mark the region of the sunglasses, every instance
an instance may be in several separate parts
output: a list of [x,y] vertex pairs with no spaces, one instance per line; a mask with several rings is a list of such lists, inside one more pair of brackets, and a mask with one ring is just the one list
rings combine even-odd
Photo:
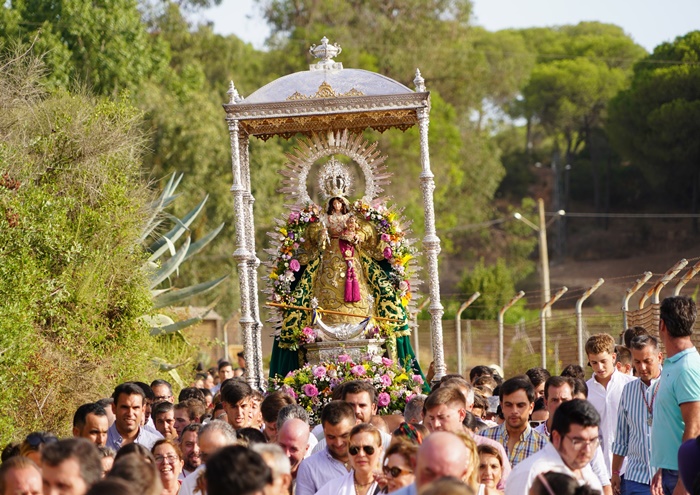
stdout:
[[532,420],[528,422],[532,428],[536,428],[542,424],[543,423],[545,423],[545,420]]
[[389,475],[393,478],[397,478],[403,474],[411,474],[414,472],[412,471],[405,470],[397,466],[392,467],[384,466],[383,471],[385,475]]
[[375,447],[370,445],[367,445],[363,446],[350,446],[348,450],[351,456],[355,456],[359,454],[360,450],[364,450],[365,454],[369,456],[373,455],[375,452]]
[[33,432],[26,437],[26,441],[32,448],[36,448],[45,443],[47,444],[50,443],[57,442],[58,438],[52,434],[43,432]]

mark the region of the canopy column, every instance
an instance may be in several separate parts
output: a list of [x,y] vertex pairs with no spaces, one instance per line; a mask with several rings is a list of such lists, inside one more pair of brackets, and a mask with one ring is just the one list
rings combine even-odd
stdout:
[[249,281],[249,292],[250,312],[253,323],[251,329],[251,337],[254,343],[253,348],[254,357],[253,362],[246,360],[246,367],[251,369],[254,380],[254,388],[261,390],[265,388],[265,380],[263,372],[262,339],[262,331],[263,325],[260,318],[258,288],[258,268],[261,262],[257,255],[255,234],[254,211],[255,198],[252,194],[249,155],[249,136],[242,132],[239,136],[239,146],[243,184],[245,188],[244,203],[246,210],[245,224],[246,228],[246,245],[251,257],[248,261]]
[[[249,243],[247,239],[248,208],[246,196],[246,189],[241,164],[240,133],[240,124],[238,119],[227,117],[232,155],[232,170],[233,182],[230,190],[233,194],[235,227],[236,249],[233,254],[238,266],[239,290],[241,314],[239,324],[244,343],[244,356],[246,360],[246,380],[252,386],[256,386],[257,374],[254,369],[247,364],[255,364],[255,351],[256,345],[253,334],[254,320],[251,311],[251,296],[250,264],[255,261],[255,256],[249,249]],[[238,103],[239,96],[232,81],[228,93],[230,97],[229,104],[234,105]]]
[[[439,238],[436,233],[435,224],[434,198],[433,193],[435,188],[434,177],[430,167],[428,132],[429,126],[429,106],[417,109],[418,122],[420,137],[421,159],[422,171],[420,177],[420,185],[423,195],[425,234],[423,241],[423,247],[427,263],[430,302],[429,311],[431,315],[431,337],[435,367],[435,379],[438,380],[446,374],[442,326],[442,318],[444,311],[440,298],[438,263],[438,256],[441,250]],[[418,69],[414,81],[417,92],[425,92],[424,80]]]

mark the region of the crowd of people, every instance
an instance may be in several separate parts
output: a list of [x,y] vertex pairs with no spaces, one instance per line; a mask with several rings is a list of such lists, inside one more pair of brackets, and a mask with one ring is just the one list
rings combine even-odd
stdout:
[[163,380],[117,384],[111,397],[78,407],[73,420],[73,438],[60,439],[48,432],[35,432],[3,450],[0,471],[0,495],[132,495],[315,495],[372,495],[389,492],[398,495],[517,494],[542,495],[635,494],[674,495],[700,492],[700,356],[690,340],[697,310],[691,298],[675,296],[662,301],[658,339],[639,326],[624,331],[624,346],[606,334],[591,335],[584,347],[593,376],[585,382],[583,368],[572,364],[553,377],[542,367],[505,379],[497,366],[474,366],[467,377],[454,374],[443,376],[426,395],[415,395],[407,404],[403,415],[376,416],[376,392],[370,382],[359,380],[343,382],[333,390],[333,400],[323,408],[319,425],[309,424],[309,413],[282,390],[261,394],[236,375],[230,362],[221,361],[214,373],[198,376],[195,386],[183,389],[175,400],[171,384]]

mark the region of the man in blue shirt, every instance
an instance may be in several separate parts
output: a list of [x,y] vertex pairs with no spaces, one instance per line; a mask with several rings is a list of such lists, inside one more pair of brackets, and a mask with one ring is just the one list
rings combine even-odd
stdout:
[[143,389],[131,381],[117,385],[113,394],[114,402],[112,406],[116,419],[108,430],[106,446],[117,451],[122,447],[130,443],[140,444],[150,450],[155,442],[163,437],[159,432],[140,426],[143,420],[145,396]]
[[697,315],[696,305],[690,297],[676,296],[664,299],[660,307],[659,336],[665,347],[667,356],[665,360],[652,415],[652,447],[651,464],[657,471],[652,481],[652,494],[657,495],[685,495],[687,491],[678,475],[678,451],[683,441],[694,438],[700,434],[700,357],[691,340],[692,331]]

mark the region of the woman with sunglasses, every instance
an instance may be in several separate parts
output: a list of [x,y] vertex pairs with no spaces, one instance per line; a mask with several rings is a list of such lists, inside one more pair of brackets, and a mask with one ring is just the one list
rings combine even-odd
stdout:
[[384,487],[383,493],[391,493],[399,489],[414,483],[415,479],[414,473],[418,448],[419,445],[407,439],[395,439],[386,451],[383,469],[383,475],[378,478],[380,485]]
[[351,470],[348,474],[340,478],[334,479],[325,484],[315,495],[376,495],[380,489],[375,479],[375,475],[379,472],[382,455],[382,439],[378,429],[370,424],[361,423],[355,426],[350,433],[348,448],[350,459]]
[[181,450],[172,440],[166,439],[161,439],[156,442],[152,450],[155,460],[155,466],[159,474],[163,485],[163,490],[160,495],[177,495],[180,488],[180,481],[178,480],[184,464],[183,457]]

